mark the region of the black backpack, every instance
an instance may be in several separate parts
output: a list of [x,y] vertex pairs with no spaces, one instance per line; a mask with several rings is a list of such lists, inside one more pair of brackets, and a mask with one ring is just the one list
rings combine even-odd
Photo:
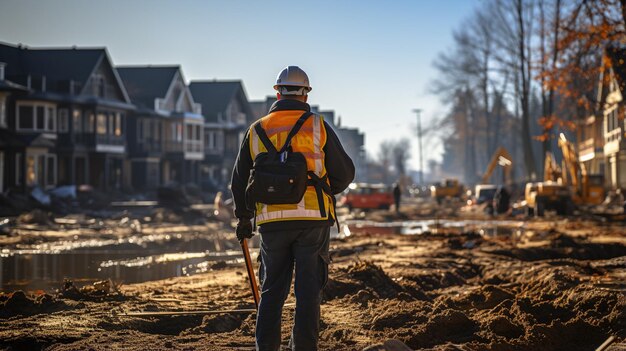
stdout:
[[305,112],[297,121],[290,131],[281,150],[276,149],[259,123],[255,124],[255,130],[260,140],[268,151],[259,153],[254,160],[248,181],[246,192],[247,205],[251,209],[255,208],[254,204],[258,203],[271,204],[298,204],[304,196],[308,183],[308,173],[306,158],[301,152],[292,152],[291,141],[305,122],[313,113]]

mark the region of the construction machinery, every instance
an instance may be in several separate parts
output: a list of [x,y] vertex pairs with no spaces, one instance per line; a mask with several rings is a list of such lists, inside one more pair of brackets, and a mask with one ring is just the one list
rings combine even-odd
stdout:
[[489,180],[498,165],[502,167],[503,171],[503,180],[505,184],[511,182],[511,174],[513,165],[513,161],[512,157],[504,147],[499,147],[494,153],[488,166],[482,178],[482,184],[489,184]]
[[598,205],[602,203],[606,197],[604,186],[604,176],[600,174],[588,174],[587,170],[584,164],[579,162],[578,154],[575,149],[574,145],[566,139],[565,135],[561,133],[558,140],[558,144],[563,154],[563,162],[562,183],[571,188],[572,194],[572,199],[576,205]]
[[584,164],[578,162],[578,155],[573,144],[561,133],[558,140],[558,145],[563,155],[562,165],[560,168],[551,152],[547,153],[544,163],[544,182],[528,183],[525,190],[525,197],[529,215],[543,216],[545,210],[555,210],[560,215],[568,215],[572,213],[575,205],[584,206],[601,204],[605,197],[604,182],[603,175],[589,175]]
[[548,181],[527,183],[525,190],[525,197],[527,208],[527,212],[529,216],[535,215],[540,217],[544,216],[546,210],[556,211],[558,215],[570,215],[573,211],[573,204],[571,200],[571,194],[569,188],[560,183],[550,180],[546,180]]
[[431,186],[431,196],[436,199],[438,203],[441,203],[443,199],[447,198],[451,198],[460,199],[463,194],[464,189],[457,179],[444,179],[442,182]]
[[499,187],[497,184],[490,183],[490,179],[497,166],[501,166],[503,171],[503,184],[506,185],[511,183],[512,179],[511,175],[513,166],[513,161],[512,157],[504,147],[499,147],[494,153],[481,180],[481,184],[476,185],[474,193],[474,201],[476,204],[480,204],[491,201],[494,197]]

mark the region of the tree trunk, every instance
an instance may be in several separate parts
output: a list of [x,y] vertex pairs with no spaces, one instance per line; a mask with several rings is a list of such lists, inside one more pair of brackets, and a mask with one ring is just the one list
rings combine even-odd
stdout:
[[516,0],[516,12],[519,29],[518,50],[521,82],[520,97],[522,117],[522,143],[524,155],[524,161],[528,179],[533,179],[536,175],[536,170],[534,157],[532,147],[532,140],[530,130],[529,92],[529,79],[530,75],[529,70],[529,59],[526,54],[526,37],[523,10],[522,0]]

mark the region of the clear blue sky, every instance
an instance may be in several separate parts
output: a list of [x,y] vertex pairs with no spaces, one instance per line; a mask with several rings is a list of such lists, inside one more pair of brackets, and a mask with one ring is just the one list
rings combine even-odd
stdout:
[[[53,0],[0,0],[0,41],[31,46],[106,46],[115,64],[180,64],[187,79],[242,79],[250,99],[261,99],[273,93],[272,86],[278,72],[287,65],[300,65],[309,75],[313,88],[308,101],[325,109],[334,109],[341,118],[343,126],[357,127],[366,133],[366,149],[375,157],[380,141],[405,137],[412,139],[412,168],[418,168],[416,139],[414,130],[416,117],[410,110],[418,107],[423,109],[423,121],[445,112],[437,98],[428,93],[428,84],[436,74],[431,63],[438,53],[452,45],[452,32],[479,4],[478,0],[334,1],[251,1],[237,0],[217,1]],[[439,158],[440,145],[425,144],[424,154],[426,158]]]

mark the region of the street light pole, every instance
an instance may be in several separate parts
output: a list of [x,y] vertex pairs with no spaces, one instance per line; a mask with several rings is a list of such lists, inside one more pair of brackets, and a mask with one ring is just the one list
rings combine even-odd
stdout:
[[424,170],[423,165],[422,139],[421,120],[421,114],[422,110],[420,109],[414,109],[413,112],[415,112],[417,116],[417,131],[418,137],[419,155],[420,171],[419,176],[419,180],[420,186],[424,186],[423,175]]

